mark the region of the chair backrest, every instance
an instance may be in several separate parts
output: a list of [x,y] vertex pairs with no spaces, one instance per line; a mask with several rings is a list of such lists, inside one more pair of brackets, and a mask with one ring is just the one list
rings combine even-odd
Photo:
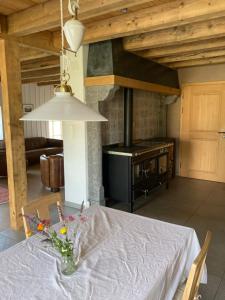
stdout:
[[21,208],[22,215],[24,227],[26,238],[30,237],[31,230],[28,218],[26,216],[32,215],[36,215],[41,219],[50,219],[49,207],[53,204],[56,204],[58,212],[59,219],[61,222],[63,217],[62,214],[62,203],[61,194],[59,193],[54,193],[49,195],[43,196],[35,200],[30,202],[26,205]]
[[201,250],[199,254],[193,263],[186,283],[183,295],[182,300],[193,300],[198,299],[198,291],[204,267],[207,254],[210,242],[212,237],[212,232],[208,231],[203,245]]

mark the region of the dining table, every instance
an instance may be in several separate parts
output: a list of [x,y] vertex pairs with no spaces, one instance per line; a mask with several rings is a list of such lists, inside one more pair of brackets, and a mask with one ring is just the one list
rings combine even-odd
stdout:
[[[80,244],[81,250],[79,263],[76,272],[68,277],[61,273],[61,259],[59,254],[50,244],[43,242],[44,236],[37,234],[0,253],[0,300],[109,300],[172,300],[179,285],[187,279],[192,264],[201,249],[195,230],[191,228],[165,222],[158,220],[97,205],[94,205],[82,212],[86,219],[79,228],[80,232]],[[203,283],[207,283],[207,272],[205,267],[201,281]],[[76,216],[71,226],[76,227],[78,222]],[[55,224],[57,231],[60,224]]]

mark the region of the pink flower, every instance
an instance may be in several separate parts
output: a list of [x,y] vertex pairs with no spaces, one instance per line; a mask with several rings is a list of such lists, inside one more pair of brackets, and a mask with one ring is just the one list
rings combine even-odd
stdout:
[[71,215],[72,216],[67,216],[65,219],[66,222],[71,222],[75,221],[75,217]]
[[81,215],[80,217],[80,221],[83,223],[87,221],[88,217],[87,219],[87,216],[85,216]]

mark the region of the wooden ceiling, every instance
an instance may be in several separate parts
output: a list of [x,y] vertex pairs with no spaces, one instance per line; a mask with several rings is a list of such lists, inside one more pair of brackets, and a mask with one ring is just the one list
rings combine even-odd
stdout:
[[[174,69],[195,66],[225,63],[225,0],[219,0],[104,0],[80,0],[79,18],[86,26],[84,44],[116,38],[123,38],[123,43],[126,50]],[[53,55],[59,55],[60,41],[59,25],[60,21],[59,0],[0,0],[0,38],[13,38],[21,44],[21,53],[22,69],[27,64],[32,67],[32,62],[36,66],[37,62],[45,62],[45,66],[37,69],[23,70],[23,80],[27,82],[33,73],[34,81],[39,80],[40,70],[43,70],[44,83],[49,79],[54,80],[58,74],[59,57],[55,56],[58,63],[52,65]],[[64,0],[64,12],[65,20],[69,18],[67,8],[68,0]]]

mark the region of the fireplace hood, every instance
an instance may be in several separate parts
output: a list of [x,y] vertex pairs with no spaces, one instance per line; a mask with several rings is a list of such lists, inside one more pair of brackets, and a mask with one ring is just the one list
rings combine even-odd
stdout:
[[[143,83],[149,83],[148,90],[151,91],[151,86],[153,87],[153,91],[157,91],[157,87],[162,87],[161,92],[167,94],[179,94],[179,84],[177,71],[144,58],[138,56],[123,49],[122,39],[116,39],[95,43],[89,45],[88,65],[87,72],[86,85],[89,86],[95,81],[95,85],[101,85],[101,79],[104,76],[105,83],[110,82],[109,78],[114,79],[115,84],[126,87],[131,87],[126,85],[125,79],[129,79],[134,83],[134,89],[138,82]],[[144,88],[144,84],[140,84]],[[166,87],[167,89],[162,89]],[[156,90],[154,90],[155,86]]]
[[177,71],[149,60],[143,58],[129,52],[124,51],[121,38],[92,44],[89,46],[89,50],[87,76],[85,83],[86,86],[96,86],[100,87],[106,85],[116,85],[124,88],[124,147],[132,147],[133,115],[133,89],[140,89],[152,92],[157,92],[170,97],[178,97],[180,94],[178,76]]

